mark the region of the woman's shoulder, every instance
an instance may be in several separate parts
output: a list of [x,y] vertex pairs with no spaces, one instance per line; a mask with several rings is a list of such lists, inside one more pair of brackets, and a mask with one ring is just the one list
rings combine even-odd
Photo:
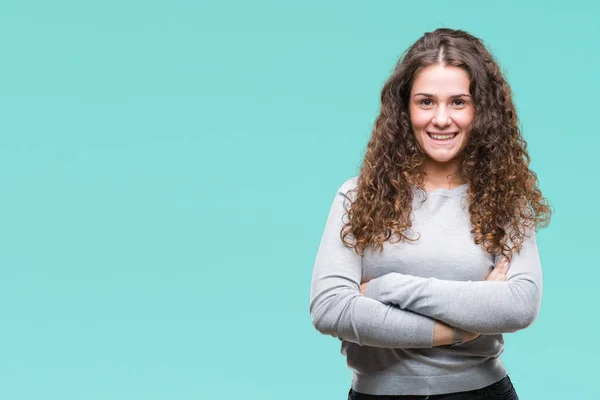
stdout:
[[358,180],[358,176],[352,176],[344,181],[339,188],[338,191],[339,192],[343,194],[348,194],[348,192],[353,191],[357,186]]

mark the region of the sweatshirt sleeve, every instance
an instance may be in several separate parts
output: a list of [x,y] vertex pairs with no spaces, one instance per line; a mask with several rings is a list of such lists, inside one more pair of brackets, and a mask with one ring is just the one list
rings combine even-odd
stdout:
[[531,325],[538,316],[542,297],[542,270],[536,240],[535,229],[529,229],[523,243],[520,253],[514,253],[505,282],[491,281],[459,281],[441,280],[434,278],[424,278],[396,273],[387,274],[370,281],[365,292],[365,296],[389,304],[394,304],[405,310],[410,310],[472,332],[487,334],[508,333],[523,329]]
[[313,325],[321,333],[362,345],[390,348],[431,348],[433,344],[433,333],[435,320],[408,310],[402,310],[393,305],[386,304],[361,295],[360,286],[362,275],[362,258],[351,248],[346,247],[341,240],[340,233],[344,223],[346,194],[355,184],[354,177],[345,182],[338,190],[331,206],[315,261],[310,288],[310,313]]

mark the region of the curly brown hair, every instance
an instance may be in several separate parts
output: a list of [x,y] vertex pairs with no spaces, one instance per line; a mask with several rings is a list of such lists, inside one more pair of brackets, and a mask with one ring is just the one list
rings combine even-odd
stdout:
[[[383,251],[383,243],[395,234],[398,242],[411,239],[404,233],[412,224],[410,219],[413,197],[412,185],[422,190],[425,177],[424,165],[427,157],[416,141],[409,114],[409,97],[411,88],[417,74],[425,67],[438,64],[460,67],[470,76],[470,93],[475,105],[475,114],[470,130],[470,138],[461,155],[461,175],[469,185],[467,195],[474,242],[481,245],[488,253],[496,255],[502,254],[511,260],[513,250],[520,251],[527,229],[547,227],[552,213],[550,206],[538,187],[537,175],[529,169],[530,158],[527,151],[527,145],[521,134],[509,84],[505,80],[496,61],[481,40],[464,31],[441,28],[425,34],[412,45],[401,58],[383,88],[381,96],[381,111],[376,119],[355,189],[356,195],[350,208],[345,208],[349,218],[340,232],[342,242],[362,256],[367,247]],[[354,241],[346,240],[349,234]]]

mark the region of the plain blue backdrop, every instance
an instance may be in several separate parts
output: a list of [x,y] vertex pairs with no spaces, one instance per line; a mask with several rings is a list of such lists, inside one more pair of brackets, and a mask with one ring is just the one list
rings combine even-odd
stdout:
[[599,123],[600,13],[597,1],[471,1],[221,1],[2,1],[0,5],[0,399],[21,399],[343,399],[351,380],[337,340],[320,335],[312,326],[308,310],[310,276],[331,201],[342,182],[357,174],[379,105],[380,90],[402,52],[425,32],[440,27],[463,29],[482,38],[497,57],[510,83],[535,171],[556,212],[549,228],[537,234],[545,277],[544,298],[540,317],[530,329],[506,336],[504,359],[522,399],[597,399],[598,319],[600,271],[596,249],[598,182],[595,164],[600,146]]

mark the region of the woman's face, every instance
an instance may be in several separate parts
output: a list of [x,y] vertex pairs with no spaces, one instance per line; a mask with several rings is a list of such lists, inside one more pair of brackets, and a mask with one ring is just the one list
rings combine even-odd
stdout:
[[411,88],[409,108],[413,131],[420,146],[431,160],[440,163],[446,163],[452,160],[459,161],[458,157],[467,144],[470,134],[470,127],[474,114],[474,106],[469,93],[470,80],[466,71],[459,67],[436,64],[425,68],[418,73]]

